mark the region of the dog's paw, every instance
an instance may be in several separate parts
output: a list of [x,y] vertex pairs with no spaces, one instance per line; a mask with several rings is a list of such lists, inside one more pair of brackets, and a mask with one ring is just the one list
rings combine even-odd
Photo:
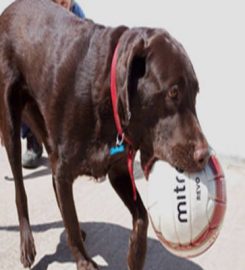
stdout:
[[88,261],[84,260],[79,262],[78,262],[77,266],[77,270],[98,270],[98,268],[96,264],[97,263],[92,262],[94,261]]
[[26,268],[30,268],[34,261],[36,254],[35,246],[33,237],[31,233],[28,234],[27,234],[22,238],[21,245],[21,256],[20,260],[24,267]]

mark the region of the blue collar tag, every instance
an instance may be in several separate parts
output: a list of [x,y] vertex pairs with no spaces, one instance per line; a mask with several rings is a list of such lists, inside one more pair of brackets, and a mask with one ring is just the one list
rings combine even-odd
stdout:
[[124,144],[120,144],[122,145],[117,145],[110,148],[110,155],[112,156],[116,154],[121,153],[125,151],[125,147]]

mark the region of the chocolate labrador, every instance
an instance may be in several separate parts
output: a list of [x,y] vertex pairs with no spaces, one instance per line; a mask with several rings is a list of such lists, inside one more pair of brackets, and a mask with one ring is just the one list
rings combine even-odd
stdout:
[[182,45],[163,29],[146,28],[106,27],[87,20],[81,20],[56,4],[49,0],[18,0],[9,6],[0,17],[0,132],[2,141],[5,146],[15,182],[16,202],[20,227],[21,251],[21,262],[27,268],[33,264],[36,252],[28,214],[27,198],[22,178],[20,128],[21,118],[26,121],[46,147],[52,171],[53,184],[58,204],[68,236],[69,245],[79,270],[97,269],[97,265],[86,252],[73,200],[72,185],[75,178],[79,175],[89,175],[97,178],[108,174],[110,182],[131,213],[133,221],[133,227],[130,239],[128,257],[128,270],[143,270],[146,248],[148,220],[147,213],[139,194],[133,187],[131,170],[135,151],[139,150],[141,155],[141,164],[147,178],[153,164],[158,159],[166,161],[175,167],[188,172],[201,170],[205,165],[209,155],[208,144],[200,128],[195,109],[195,101],[198,90],[198,82],[190,60]]

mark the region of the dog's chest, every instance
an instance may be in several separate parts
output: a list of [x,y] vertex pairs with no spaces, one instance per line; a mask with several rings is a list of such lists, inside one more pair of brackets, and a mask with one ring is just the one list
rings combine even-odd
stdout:
[[80,167],[81,171],[81,174],[84,174],[92,176],[96,178],[97,178],[101,177],[107,174],[110,162],[110,156],[109,149],[108,145],[104,144],[100,146],[98,146],[94,145],[89,148],[87,152],[86,158],[82,160],[82,166]]

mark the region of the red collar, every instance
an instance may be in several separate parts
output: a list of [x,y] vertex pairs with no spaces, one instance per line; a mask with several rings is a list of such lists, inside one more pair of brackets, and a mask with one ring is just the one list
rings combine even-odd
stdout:
[[117,130],[119,136],[123,136],[123,132],[119,116],[118,112],[117,101],[117,94],[116,75],[116,68],[118,56],[118,52],[119,44],[117,44],[117,45],[114,52],[111,67],[111,95],[113,111],[114,119]]
[[127,138],[125,136],[121,125],[120,118],[118,112],[117,92],[116,77],[116,68],[118,56],[118,53],[119,43],[118,43],[114,52],[111,67],[111,76],[110,81],[111,95],[113,111],[114,119],[118,134],[117,139],[120,138],[120,143],[122,143],[125,141],[129,145],[127,161],[128,165],[128,170],[131,180],[133,194],[133,198],[135,202],[137,198],[137,193],[135,183],[133,171],[133,168],[135,153],[134,149],[133,149],[131,141]]

